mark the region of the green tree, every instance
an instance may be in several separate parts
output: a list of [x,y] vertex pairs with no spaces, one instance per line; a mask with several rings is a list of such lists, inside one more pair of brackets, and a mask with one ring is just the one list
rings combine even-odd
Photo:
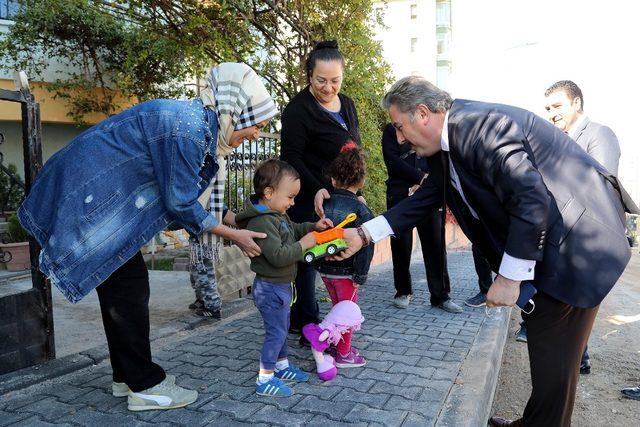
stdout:
[[315,42],[324,39],[337,39],[347,60],[343,91],[355,100],[360,118],[362,138],[369,155],[369,179],[365,195],[375,210],[384,208],[384,173],[379,142],[385,115],[378,105],[384,89],[389,82],[389,70],[382,60],[380,44],[373,39],[371,24],[378,21],[371,0],[178,0],[132,0],[125,2],[106,0],[25,0],[9,32],[0,37],[0,62],[7,68],[26,69],[32,78],[39,78],[50,68],[52,57],[66,66],[48,88],[68,102],[71,116],[79,123],[89,113],[114,114],[120,107],[119,100],[133,98],[143,100],[161,97],[195,96],[197,88],[184,83],[203,75],[210,64],[228,61],[243,61],[253,67],[265,80],[281,107],[306,84],[304,60]]

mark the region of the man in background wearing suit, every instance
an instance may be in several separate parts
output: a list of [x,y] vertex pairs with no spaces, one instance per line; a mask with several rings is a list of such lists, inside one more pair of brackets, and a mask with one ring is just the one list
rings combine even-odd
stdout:
[[495,426],[569,426],[575,398],[579,360],[588,338],[600,303],[621,275],[631,255],[625,233],[625,210],[636,213],[638,209],[615,177],[560,131],[534,114],[515,107],[464,100],[452,100],[449,95],[420,77],[410,76],[395,83],[383,99],[383,106],[388,110],[400,141],[406,140],[419,155],[429,157],[430,174],[424,185],[411,197],[360,227],[346,230],[344,237],[350,247],[335,258],[342,259],[352,255],[363,246],[415,226],[422,218],[445,204],[450,207],[463,231],[478,248],[498,275],[487,293],[487,306],[513,306],[519,297],[521,281],[530,281],[539,292],[533,297],[535,308],[525,319],[529,335],[528,344],[531,371],[532,393],[521,419],[513,422],[495,416],[489,423]]
[[582,92],[574,82],[569,80],[561,80],[550,86],[545,92],[545,108],[548,113],[549,120],[557,127],[564,132],[592,157],[614,175],[618,177],[618,168],[621,152],[618,140],[614,132],[608,127],[592,121],[583,113],[584,103]]
[[[392,124],[387,124],[383,132],[382,141],[382,150],[384,161],[388,171],[387,188],[387,209],[391,208],[414,193],[427,177],[428,168],[426,159],[419,156],[410,150],[407,144],[400,144],[397,139],[396,131]],[[446,255],[441,252],[441,241],[443,237],[441,232],[442,210],[436,210],[416,226],[420,241],[426,273],[431,305],[452,313],[459,313],[463,311],[461,307],[452,301],[449,296],[450,290],[450,282],[447,268]],[[402,233],[398,233],[390,242],[392,255],[394,284],[396,291],[393,302],[397,308],[407,308],[413,296],[412,280],[410,272],[411,255],[413,246],[413,229],[409,229]],[[492,281],[489,273],[489,286]]]

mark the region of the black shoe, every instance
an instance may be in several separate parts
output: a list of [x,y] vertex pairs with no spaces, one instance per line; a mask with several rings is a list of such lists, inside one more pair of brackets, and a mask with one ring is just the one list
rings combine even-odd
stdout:
[[191,310],[194,310],[202,308],[204,308],[204,304],[202,300],[198,299],[197,298],[194,302],[187,307]]
[[638,387],[634,387],[626,388],[622,390],[621,391],[624,397],[635,400],[640,400],[640,386]]
[[194,314],[201,317],[212,318],[217,319],[221,319],[221,310],[217,310],[215,311],[207,309],[203,307],[202,308],[198,308],[196,309]]
[[589,361],[587,360],[583,362],[581,362],[580,367],[580,374],[584,375],[592,373],[591,372],[591,366]]
[[514,425],[515,423],[514,421],[510,420],[500,417],[495,416],[495,417],[490,418],[489,422],[488,420],[488,425],[492,427],[508,427]]

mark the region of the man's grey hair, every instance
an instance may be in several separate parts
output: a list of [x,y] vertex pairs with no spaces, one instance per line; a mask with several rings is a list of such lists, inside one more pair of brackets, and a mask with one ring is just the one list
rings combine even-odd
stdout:
[[414,113],[419,104],[424,104],[433,112],[445,112],[451,107],[453,100],[447,92],[440,89],[422,77],[418,76],[409,76],[401,79],[392,85],[381,101],[381,107],[387,110],[394,104],[402,113]]

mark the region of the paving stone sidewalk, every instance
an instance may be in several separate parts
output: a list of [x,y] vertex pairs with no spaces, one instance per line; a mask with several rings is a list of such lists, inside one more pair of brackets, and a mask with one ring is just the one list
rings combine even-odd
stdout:
[[[126,398],[116,398],[110,395],[111,371],[108,361],[19,391],[0,396],[0,426],[19,424],[28,426],[65,425],[222,425],[340,425],[344,424],[422,426],[435,424],[485,317],[484,309],[466,309],[463,314],[449,314],[430,306],[423,265],[415,256],[412,271],[416,297],[408,309],[398,310],[392,306],[393,282],[390,262],[372,269],[369,282],[361,289],[360,302],[365,320],[362,330],[354,335],[353,344],[369,362],[364,368],[341,369],[337,379],[324,384],[313,374],[309,383],[295,385],[295,394],[289,398],[266,398],[253,394],[263,333],[259,314],[253,310],[196,330],[180,333],[153,343],[155,360],[176,377],[179,385],[197,389],[201,395],[196,403],[184,409],[166,411],[130,412],[126,409]],[[449,266],[453,300],[460,303],[477,292],[477,279],[469,251],[449,254]],[[292,336],[289,341],[291,361],[312,372],[314,365],[310,350],[301,348]],[[321,311],[326,312],[331,305],[326,301],[321,303]]]

